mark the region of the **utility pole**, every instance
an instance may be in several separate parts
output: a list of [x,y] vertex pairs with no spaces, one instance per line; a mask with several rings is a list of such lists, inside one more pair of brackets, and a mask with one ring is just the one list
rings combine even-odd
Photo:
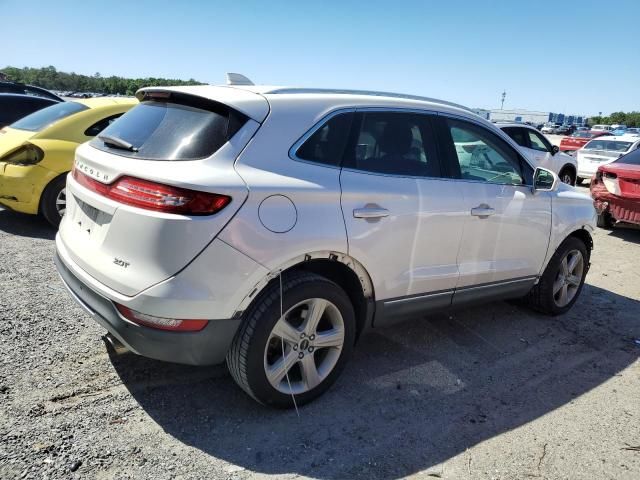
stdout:
[[502,92],[501,99],[501,111],[503,108],[506,95],[506,90]]

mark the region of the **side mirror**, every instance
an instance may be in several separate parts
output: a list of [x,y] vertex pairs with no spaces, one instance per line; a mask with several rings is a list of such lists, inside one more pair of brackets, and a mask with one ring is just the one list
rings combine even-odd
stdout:
[[557,145],[553,145],[552,148],[552,154],[554,155],[558,153],[559,151],[559,147]]
[[553,172],[545,168],[537,167],[534,172],[533,184],[532,191],[534,193],[544,191],[551,191],[555,190],[559,182],[559,177]]

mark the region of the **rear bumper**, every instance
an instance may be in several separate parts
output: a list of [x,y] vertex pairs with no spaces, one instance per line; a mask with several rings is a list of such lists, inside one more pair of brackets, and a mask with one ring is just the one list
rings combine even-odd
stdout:
[[54,260],[60,277],[74,299],[95,321],[108,331],[128,349],[136,354],[158,360],[193,365],[212,365],[222,363],[240,324],[241,319],[211,320],[205,328],[198,332],[169,332],[141,326],[124,319],[117,311],[112,301],[98,294],[77,278],[56,253]]
[[599,197],[594,200],[594,206],[598,214],[607,213],[616,220],[618,221],[636,224],[640,224],[640,202],[621,198],[610,195]]
[[12,210],[24,213],[33,214],[37,214],[39,205],[40,197],[44,188],[54,175],[47,169],[37,165],[29,166],[24,166],[8,164],[0,162],[0,204]]

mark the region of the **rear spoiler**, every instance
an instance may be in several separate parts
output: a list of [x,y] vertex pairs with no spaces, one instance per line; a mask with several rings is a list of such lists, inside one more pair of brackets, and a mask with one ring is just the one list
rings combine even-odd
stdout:
[[222,86],[201,85],[197,86],[161,87],[148,87],[140,89],[136,92],[136,96],[140,102],[156,94],[158,98],[170,98],[173,93],[184,97],[192,97],[193,101],[213,102],[225,105],[260,123],[264,121],[269,112],[269,104],[263,96],[245,89],[236,88],[229,86]]

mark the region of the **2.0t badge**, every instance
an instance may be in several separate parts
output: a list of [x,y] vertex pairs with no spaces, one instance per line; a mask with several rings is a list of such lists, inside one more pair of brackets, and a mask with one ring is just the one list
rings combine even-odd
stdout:
[[115,256],[113,263],[117,265],[126,269],[130,264],[130,263],[116,257]]

